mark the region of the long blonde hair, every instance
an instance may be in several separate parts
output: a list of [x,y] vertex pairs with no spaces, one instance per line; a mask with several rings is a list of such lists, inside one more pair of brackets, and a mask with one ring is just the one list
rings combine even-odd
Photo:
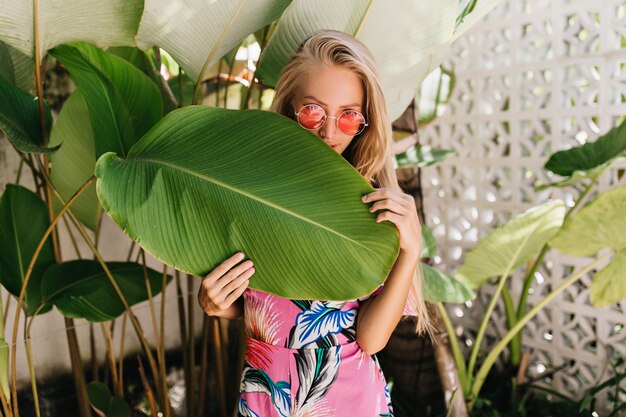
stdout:
[[[316,33],[305,40],[282,71],[276,85],[272,111],[293,118],[294,110],[292,103],[299,87],[299,82],[308,71],[319,66],[339,66],[352,71],[362,80],[365,91],[365,109],[364,114],[369,124],[368,128],[354,138],[344,152],[344,156],[366,180],[376,187],[400,189],[394,166],[392,143],[392,131],[381,82],[373,56],[365,45],[353,37],[342,32],[330,30],[323,30]],[[416,331],[421,332],[430,330],[430,322],[421,288],[421,275],[418,268],[414,275],[412,288],[409,294],[409,301],[417,320]]]

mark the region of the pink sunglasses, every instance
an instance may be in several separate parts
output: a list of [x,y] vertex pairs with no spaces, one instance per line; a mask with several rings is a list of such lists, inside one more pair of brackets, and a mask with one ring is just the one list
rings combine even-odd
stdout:
[[316,104],[306,104],[295,114],[299,124],[306,129],[311,130],[317,129],[324,125],[328,118],[332,118],[336,120],[336,125],[340,131],[349,136],[354,136],[362,132],[368,124],[362,114],[357,111],[348,109],[343,111],[339,116],[328,116],[323,108]]

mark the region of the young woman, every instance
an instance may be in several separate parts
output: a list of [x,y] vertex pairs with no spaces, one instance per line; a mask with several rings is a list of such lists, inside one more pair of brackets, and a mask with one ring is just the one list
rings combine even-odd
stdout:
[[377,213],[377,222],[389,221],[396,225],[400,239],[400,252],[384,284],[368,297],[349,301],[290,300],[247,288],[255,266],[241,252],[226,260],[205,277],[198,295],[200,305],[206,314],[230,318],[244,315],[248,341],[238,406],[238,416],[392,416],[393,412],[387,386],[375,354],[385,346],[403,313],[417,315],[417,331],[427,330],[429,325],[417,272],[421,248],[421,229],[413,198],[400,191],[394,171],[390,123],[380,80],[371,54],[363,44],[349,35],[335,31],[321,31],[305,40],[282,72],[277,83],[273,110],[295,120],[347,159],[374,187],[375,191],[363,197],[363,203],[370,205],[370,211]]

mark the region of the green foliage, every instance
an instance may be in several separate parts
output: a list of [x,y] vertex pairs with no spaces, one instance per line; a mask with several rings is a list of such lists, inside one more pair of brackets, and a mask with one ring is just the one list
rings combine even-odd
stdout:
[[130,407],[128,405],[121,397],[116,396],[112,396],[107,386],[103,383],[94,381],[87,385],[88,394],[91,405],[96,411],[98,415],[106,417],[130,417],[131,413]]
[[[113,286],[107,277],[102,267],[97,261],[87,260],[74,260],[51,266],[46,270],[41,283],[42,303],[50,306],[54,305],[65,317],[82,318],[92,322],[99,322],[111,320],[119,316],[124,312],[125,308]],[[109,262],[107,265],[124,297],[130,306],[147,300],[150,293],[153,297],[161,291],[163,284],[162,274],[147,267],[145,277],[143,266],[135,263],[123,262]],[[171,277],[167,275],[165,285],[171,281]],[[149,291],[146,285],[146,279],[150,286]]]
[[[89,111],[80,89],[76,89],[65,102],[57,118],[50,140],[51,145],[63,143],[62,147],[50,157],[51,169],[50,175],[52,182],[65,202],[93,175],[95,164],[95,144]],[[71,206],[71,210],[84,225],[95,232],[101,213],[101,207],[96,195],[94,183],[77,198]],[[55,212],[60,211],[61,206],[56,198],[54,203]]]
[[121,156],[125,156],[134,143],[160,119],[162,114],[161,99],[156,85],[142,72],[128,62],[116,56],[109,54],[87,43],[78,43],[70,45],[61,45],[49,52],[66,67],[82,93],[88,108],[95,142],[96,158],[104,153],[112,151]]
[[[50,224],[46,205],[36,194],[21,186],[8,184],[0,200],[0,265],[0,283],[13,295],[18,297],[27,272],[28,267],[39,243]],[[26,314],[32,315],[41,304],[41,281],[45,269],[54,262],[54,258],[51,240],[48,237],[36,261],[26,289],[25,301],[23,306]],[[40,309],[40,313],[44,313],[51,308]]]
[[516,269],[531,258],[538,251],[558,232],[562,224],[565,213],[565,206],[562,201],[558,200],[535,207],[520,215],[498,228],[480,241],[478,245],[466,254],[464,262],[457,272],[457,278],[461,281],[470,284],[473,288],[477,288],[493,277],[502,275]]
[[47,139],[52,121],[50,110],[46,103],[44,103],[44,112],[45,128],[42,133],[39,112],[38,99],[23,91],[13,85],[0,74],[0,128],[17,149],[25,153],[30,152],[48,153],[53,152],[58,149],[58,146],[50,148],[42,147],[42,134],[45,134]]
[[425,300],[435,303],[440,302],[461,303],[473,299],[475,295],[470,288],[453,277],[441,271],[426,264],[422,263],[421,267],[424,283],[422,288]]
[[416,145],[411,147],[406,151],[396,155],[396,168],[422,167],[429,166],[439,163],[447,157],[456,154],[453,150],[433,149],[427,146]]

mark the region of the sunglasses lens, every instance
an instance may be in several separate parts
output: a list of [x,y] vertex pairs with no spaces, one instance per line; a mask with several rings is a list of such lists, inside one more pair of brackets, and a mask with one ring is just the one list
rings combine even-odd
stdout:
[[306,105],[299,111],[298,116],[298,121],[304,128],[309,129],[317,129],[324,123],[326,115],[324,110],[322,107],[315,105]]
[[350,110],[346,110],[341,114],[337,120],[338,126],[341,131],[347,135],[355,135],[361,132],[365,126],[365,120],[364,116],[360,113],[356,111]]

